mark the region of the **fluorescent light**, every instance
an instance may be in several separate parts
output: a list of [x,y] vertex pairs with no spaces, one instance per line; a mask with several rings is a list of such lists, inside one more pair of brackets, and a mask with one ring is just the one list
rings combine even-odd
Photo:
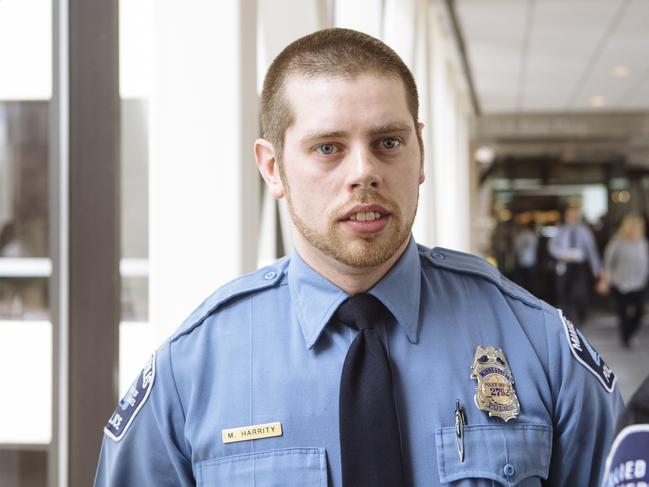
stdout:
[[630,67],[627,65],[618,65],[613,67],[611,71],[611,75],[614,77],[623,78],[628,77],[630,74]]
[[600,108],[606,105],[606,99],[604,96],[598,95],[596,96],[592,96],[590,99],[590,105],[595,108]]
[[496,155],[495,151],[492,147],[488,146],[483,146],[478,148],[475,152],[474,156],[477,161],[484,164],[490,164],[494,160]]

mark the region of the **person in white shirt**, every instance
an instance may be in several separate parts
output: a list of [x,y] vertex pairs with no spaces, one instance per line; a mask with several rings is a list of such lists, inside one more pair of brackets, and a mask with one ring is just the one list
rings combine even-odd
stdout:
[[618,231],[608,244],[604,254],[604,268],[597,286],[598,293],[608,294],[611,289],[615,301],[619,324],[621,342],[625,348],[629,347],[631,338],[635,335],[639,328],[643,312],[644,302],[644,291],[649,275],[649,246],[644,235],[645,222],[640,216],[629,214],[624,217]]
[[582,325],[584,321],[589,298],[590,282],[590,273],[597,279],[601,270],[601,262],[593,234],[589,227],[582,222],[580,207],[567,207],[564,212],[564,224],[559,227],[556,235],[549,241],[548,248],[550,254],[557,262],[555,270],[556,274],[556,304],[572,322],[578,325]]

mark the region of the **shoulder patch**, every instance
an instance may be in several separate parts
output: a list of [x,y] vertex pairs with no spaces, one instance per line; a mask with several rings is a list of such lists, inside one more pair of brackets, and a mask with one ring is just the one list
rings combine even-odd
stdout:
[[615,439],[606,462],[605,479],[601,486],[606,487],[618,487],[635,485],[639,487],[645,485],[649,482],[649,471],[647,467],[649,460],[649,424],[635,424],[622,429]]
[[589,344],[580,332],[576,328],[572,322],[566,318],[561,310],[558,310],[561,318],[568,343],[573,356],[580,363],[596,377],[607,392],[611,393],[615,386],[617,379],[614,373],[607,365],[600,356]]
[[113,440],[118,442],[122,439],[149,396],[155,379],[156,355],[155,351],[138,377],[129,389],[124,397],[120,401],[115,411],[104,428],[105,434]]

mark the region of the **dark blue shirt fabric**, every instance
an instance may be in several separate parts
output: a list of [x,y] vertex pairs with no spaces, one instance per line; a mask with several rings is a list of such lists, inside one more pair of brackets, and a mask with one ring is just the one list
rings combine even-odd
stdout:
[[649,424],[639,424],[625,427],[617,436],[608,459],[605,479],[602,485],[606,487],[649,487],[649,472],[646,468],[649,464]]
[[603,487],[649,487],[649,473],[646,468],[649,463],[649,377],[647,377],[634,394],[627,405],[625,411],[621,416],[618,425],[619,432],[615,439],[606,463],[606,470]]

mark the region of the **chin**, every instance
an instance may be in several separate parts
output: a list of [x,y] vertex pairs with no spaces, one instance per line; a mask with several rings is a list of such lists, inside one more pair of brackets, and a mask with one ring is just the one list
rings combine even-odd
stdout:
[[340,249],[333,257],[340,262],[351,267],[360,269],[377,267],[387,262],[397,253],[401,246],[393,240],[385,242],[374,240],[362,239],[349,243],[344,249]]

